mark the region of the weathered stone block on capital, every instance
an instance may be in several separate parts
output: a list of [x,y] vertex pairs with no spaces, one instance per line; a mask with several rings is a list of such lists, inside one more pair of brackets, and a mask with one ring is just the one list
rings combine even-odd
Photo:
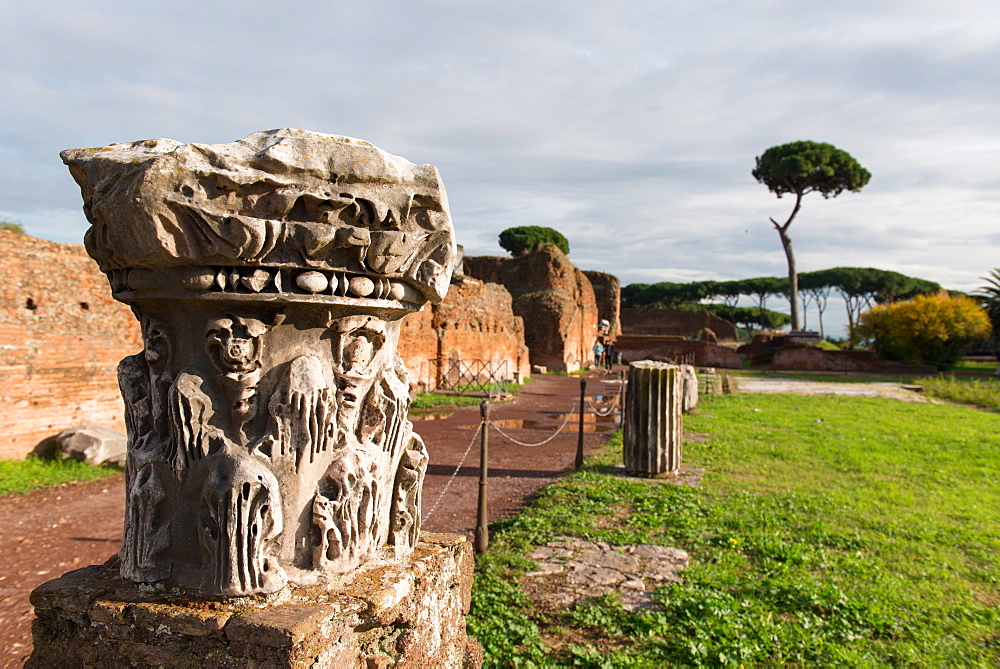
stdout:
[[241,141],[220,145],[182,144],[164,138],[61,153],[82,191],[90,223],[85,246],[108,277],[115,298],[131,306],[142,325],[145,350],[120,362],[119,381],[125,400],[129,445],[125,528],[120,556],[122,577],[137,582],[165,581],[214,596],[240,596],[273,593],[288,583],[310,585],[356,568],[386,545],[405,555],[416,542],[420,524],[420,490],[428,457],[406,416],[409,402],[406,371],[396,351],[401,317],[445,295],[457,254],[445,192],[434,166],[414,165],[360,140],[288,129],[254,133]]

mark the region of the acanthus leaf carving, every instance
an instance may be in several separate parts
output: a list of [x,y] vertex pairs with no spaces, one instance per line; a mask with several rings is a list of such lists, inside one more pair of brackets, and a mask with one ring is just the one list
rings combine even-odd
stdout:
[[393,546],[407,548],[414,546],[417,541],[420,525],[421,493],[428,458],[425,445],[418,435],[412,434],[400,460],[394,483],[390,516],[388,543]]
[[458,257],[446,197],[435,167],[414,165],[359,140],[289,129],[260,132],[228,145],[201,145],[151,140],[62,153],[82,189],[88,218],[87,249],[108,275],[114,297],[130,305],[143,325],[144,352],[124,359],[118,369],[130,441],[126,470],[126,517],[121,552],[121,575],[136,582],[164,581],[222,597],[274,593],[289,581],[311,585],[356,568],[385,548],[404,553],[416,543],[420,524],[420,491],[427,462],[426,450],[407,417],[409,401],[405,370],[396,351],[400,319],[427,301],[441,301]]
[[200,589],[208,593],[234,596],[276,591],[286,583],[285,573],[274,556],[278,550],[274,545],[280,536],[282,528],[282,513],[277,479],[263,463],[253,456],[231,449],[214,456],[201,493],[198,529],[198,537],[203,556]]

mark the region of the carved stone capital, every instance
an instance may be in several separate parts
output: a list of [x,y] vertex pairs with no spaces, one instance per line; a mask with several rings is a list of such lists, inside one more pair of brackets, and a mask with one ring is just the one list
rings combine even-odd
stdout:
[[214,596],[270,594],[290,583],[306,586],[354,569],[387,546],[405,554],[415,542],[420,527],[420,490],[428,456],[406,415],[409,403],[406,373],[397,352],[400,319],[426,302],[443,299],[457,256],[445,193],[434,167],[414,165],[360,140],[295,130],[262,131],[229,145],[204,145],[152,140],[61,153],[82,190],[88,219],[87,248],[109,278],[114,297],[130,305],[142,324],[146,350],[121,362],[118,376],[126,405],[129,445],[125,534],[121,551],[121,575],[137,582],[165,581]]

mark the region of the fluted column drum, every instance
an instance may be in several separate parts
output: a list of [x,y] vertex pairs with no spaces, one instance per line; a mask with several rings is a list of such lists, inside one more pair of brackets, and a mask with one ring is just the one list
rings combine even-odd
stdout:
[[630,363],[625,407],[623,460],[626,470],[633,474],[647,477],[677,473],[681,465],[682,441],[682,412],[683,384],[680,366],[647,360]]

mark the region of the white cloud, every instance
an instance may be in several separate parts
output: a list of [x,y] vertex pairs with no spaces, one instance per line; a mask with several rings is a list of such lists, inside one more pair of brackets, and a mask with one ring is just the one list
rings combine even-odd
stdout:
[[1000,165],[995,121],[1000,115],[1000,8],[989,2],[847,2],[833,9],[782,0],[627,3],[454,0],[408,3],[334,3],[293,0],[280,8],[260,2],[170,3],[38,1],[0,6],[0,84],[7,102],[0,111],[0,214],[20,219],[33,235],[78,242],[85,228],[78,191],[56,155],[63,148],[165,136],[184,141],[228,142],[263,128],[290,126],[361,137],[411,160],[438,164],[447,186],[459,235],[470,254],[500,254],[496,234],[514,224],[552,225],[568,236],[578,265],[618,274],[625,282],[742,277],[784,273],[784,257],[767,217],[786,217],[791,202],[777,199],[749,176],[754,157],[771,145],[804,138],[831,142],[854,154],[874,175],[866,190],[828,201],[810,196],[791,231],[802,270],[844,265],[878,266],[970,290],[997,263]]

